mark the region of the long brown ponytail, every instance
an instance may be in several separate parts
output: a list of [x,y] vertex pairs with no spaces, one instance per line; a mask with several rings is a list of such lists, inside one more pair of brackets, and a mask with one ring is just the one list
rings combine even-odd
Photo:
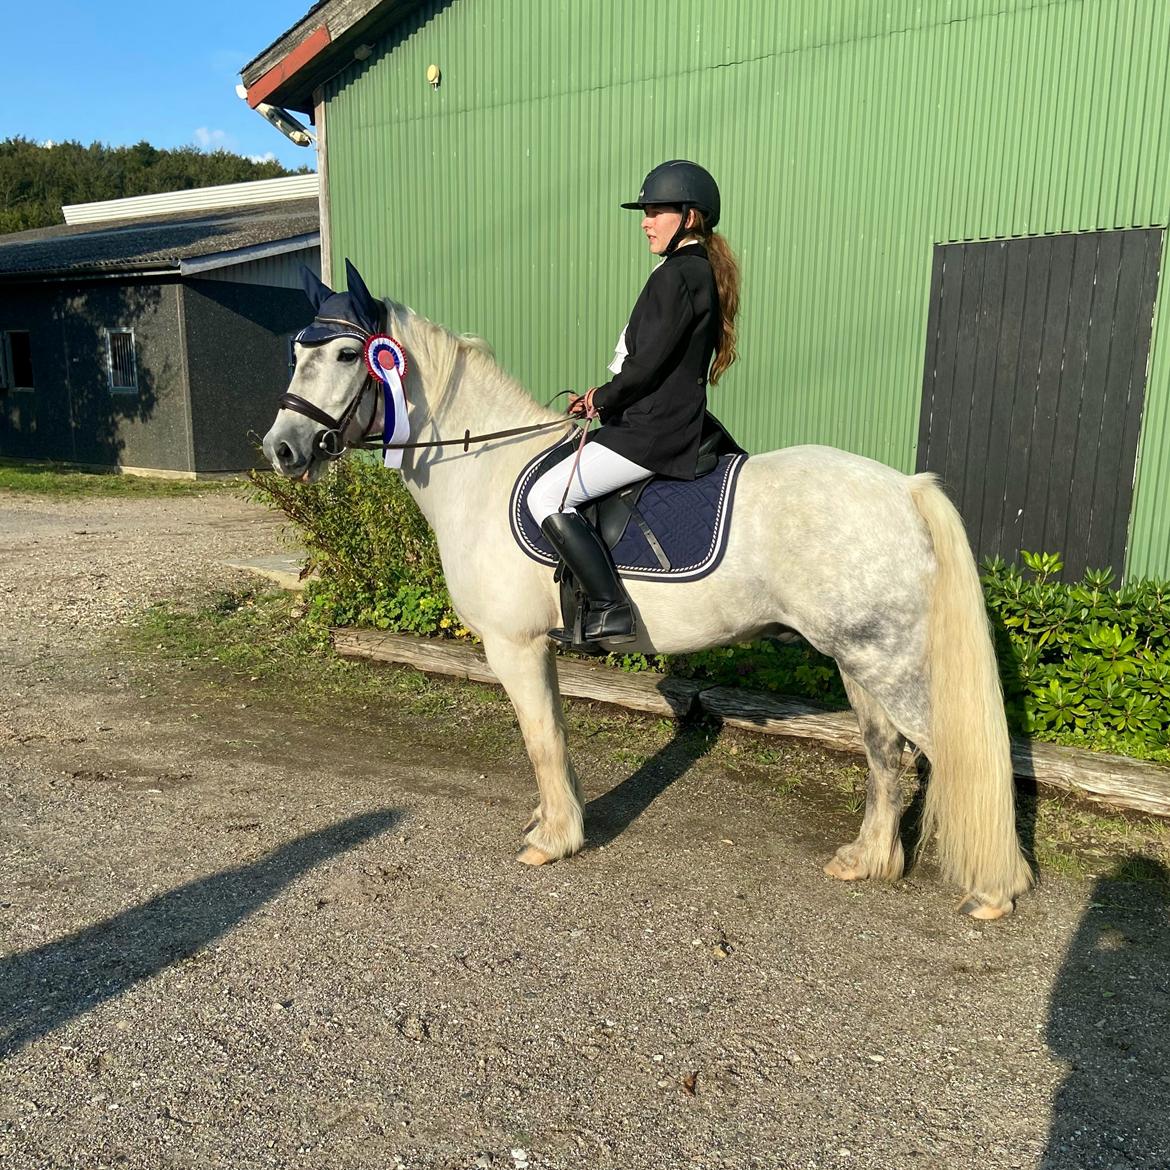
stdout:
[[721,311],[721,326],[709,374],[710,385],[716,385],[725,371],[737,358],[737,342],[736,319],[739,309],[739,293],[740,277],[738,261],[724,237],[706,227],[703,214],[696,209],[693,231],[697,234],[706,248],[715,279]]

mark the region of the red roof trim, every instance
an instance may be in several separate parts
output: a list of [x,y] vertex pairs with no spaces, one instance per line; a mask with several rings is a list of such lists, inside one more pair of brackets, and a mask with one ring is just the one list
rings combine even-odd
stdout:
[[247,99],[249,106],[254,108],[268,97],[282,84],[298,72],[324,49],[332,41],[328,28],[322,24],[292,50],[276,65],[260,77],[248,88]]

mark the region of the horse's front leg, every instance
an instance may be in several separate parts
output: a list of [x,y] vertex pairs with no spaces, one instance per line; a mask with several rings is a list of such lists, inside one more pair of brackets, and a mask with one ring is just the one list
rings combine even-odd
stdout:
[[489,664],[502,683],[514,707],[536,777],[540,802],[524,831],[525,843],[517,858],[525,864],[538,865],[574,854],[584,844],[583,797],[579,781],[568,758],[566,730],[556,674],[555,653],[546,636],[518,641],[498,636],[485,636],[485,650]]

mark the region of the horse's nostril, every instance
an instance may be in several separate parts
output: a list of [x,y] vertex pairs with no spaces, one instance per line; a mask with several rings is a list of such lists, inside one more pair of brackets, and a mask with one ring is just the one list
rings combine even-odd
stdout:
[[288,443],[282,441],[276,447],[276,455],[278,460],[282,463],[288,463],[293,461],[293,453],[291,448]]

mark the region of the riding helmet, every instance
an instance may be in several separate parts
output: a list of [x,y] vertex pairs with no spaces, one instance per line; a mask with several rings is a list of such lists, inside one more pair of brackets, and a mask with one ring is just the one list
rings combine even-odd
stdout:
[[658,165],[646,175],[637,199],[621,204],[622,208],[640,210],[651,204],[682,207],[683,211],[694,208],[703,213],[708,228],[714,228],[718,223],[720,212],[720,195],[717,183],[707,170],[695,163],[685,160],[671,160]]

